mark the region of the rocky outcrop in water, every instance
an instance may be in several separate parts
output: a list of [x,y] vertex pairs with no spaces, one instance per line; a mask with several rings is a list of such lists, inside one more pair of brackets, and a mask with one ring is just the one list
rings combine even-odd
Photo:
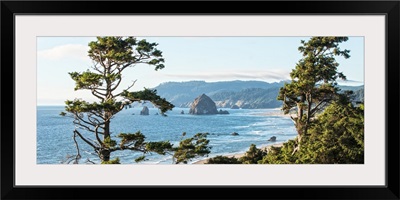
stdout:
[[216,107],[215,103],[211,98],[204,94],[202,94],[194,100],[194,101],[191,105],[189,112],[189,114],[202,115],[218,114],[218,111]]
[[140,115],[149,115],[149,110],[147,106],[144,106],[141,112],[140,111]]
[[220,109],[218,113],[219,114],[229,114],[229,112],[225,110]]
[[276,136],[272,136],[268,141],[275,142],[276,140]]

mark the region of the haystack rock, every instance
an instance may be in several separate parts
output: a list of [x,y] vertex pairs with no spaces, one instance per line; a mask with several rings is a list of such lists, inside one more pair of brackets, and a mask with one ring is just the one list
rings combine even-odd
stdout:
[[204,94],[202,94],[194,100],[189,111],[189,114],[202,115],[218,114],[219,113],[216,107],[216,105],[214,101],[211,98]]
[[149,110],[147,106],[144,106],[141,112],[140,111],[140,115],[149,115]]

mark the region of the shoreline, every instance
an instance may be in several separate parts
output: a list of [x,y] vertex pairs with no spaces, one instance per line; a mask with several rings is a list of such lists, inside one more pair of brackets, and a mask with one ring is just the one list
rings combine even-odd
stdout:
[[[271,144],[261,146],[261,148],[259,149],[267,150],[271,147],[273,146],[274,147],[281,147],[284,145],[282,144],[286,142],[287,141],[283,142],[282,142]],[[238,153],[234,154],[222,155],[228,157],[232,157],[239,158],[245,155],[246,152],[242,152],[244,153]],[[204,164],[211,158],[217,157],[215,156],[213,157],[207,158],[191,163],[194,164]],[[218,154],[217,156],[219,156]]]

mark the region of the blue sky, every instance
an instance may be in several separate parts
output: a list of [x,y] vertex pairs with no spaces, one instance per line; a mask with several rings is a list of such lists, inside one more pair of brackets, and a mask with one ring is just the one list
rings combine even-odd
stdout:
[[[151,88],[168,81],[179,81],[204,80],[208,82],[236,80],[256,80],[268,82],[274,82],[291,79],[289,74],[301,57],[297,49],[300,45],[300,40],[308,40],[310,37],[145,37],[147,41],[159,43],[158,49],[162,51],[165,59],[165,68],[156,72],[153,67],[146,65],[137,65],[124,71],[123,80],[120,86],[121,90],[136,80],[135,86],[131,90],[140,90],[145,87]],[[96,39],[95,37],[37,37],[37,105],[63,105],[66,99],[82,98],[89,101],[95,100],[88,91],[74,91],[74,83],[67,73],[75,71],[80,72],[88,70],[92,64],[91,60],[87,57],[88,43]],[[363,37],[349,37],[348,41],[340,45],[341,49],[350,49],[350,59],[336,58],[340,65],[338,69],[347,76],[348,81],[338,83],[342,85],[362,85],[364,81],[364,45]]]

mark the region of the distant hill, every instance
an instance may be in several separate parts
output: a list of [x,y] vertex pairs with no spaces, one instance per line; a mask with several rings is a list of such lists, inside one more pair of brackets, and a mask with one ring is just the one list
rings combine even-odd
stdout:
[[[189,107],[195,98],[201,94],[205,94],[211,98],[216,104],[218,108],[230,108],[235,105],[240,108],[246,109],[269,108],[276,108],[282,105],[281,101],[276,100],[279,90],[284,85],[284,81],[271,83],[260,81],[226,81],[216,82],[194,81],[189,81],[187,82],[169,82],[163,83],[154,88],[161,97],[165,98],[177,107]],[[343,90],[354,90],[358,101],[363,100],[363,86],[338,86]]]

